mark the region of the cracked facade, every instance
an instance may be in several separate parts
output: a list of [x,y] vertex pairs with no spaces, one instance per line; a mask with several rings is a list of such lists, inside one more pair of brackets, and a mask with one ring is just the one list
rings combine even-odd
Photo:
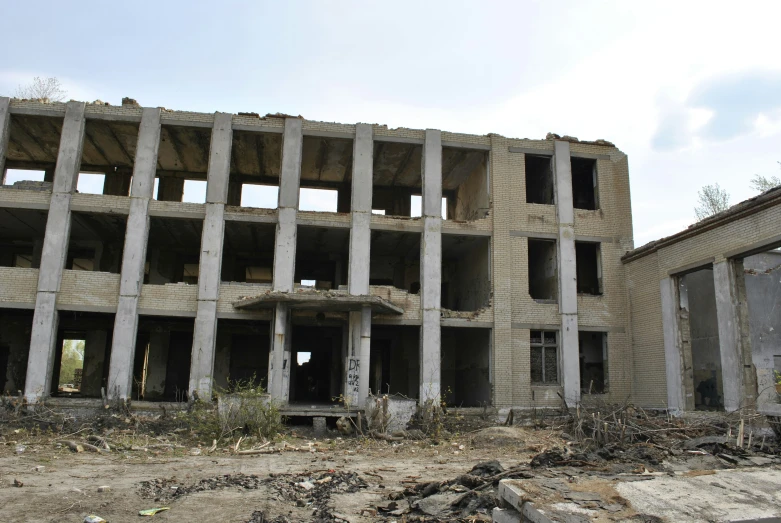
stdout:
[[[120,106],[74,102],[63,104],[0,98],[0,159],[4,179],[0,199],[0,384],[7,393],[22,391],[29,403],[58,395],[151,401],[178,401],[195,396],[206,398],[232,380],[255,380],[279,400],[293,404],[328,404],[340,396],[357,405],[370,393],[398,393],[423,402],[440,398],[455,406],[554,407],[592,397],[621,403],[629,397],[644,405],[666,406],[664,351],[642,351],[664,335],[638,319],[653,314],[632,310],[646,287],[639,267],[648,256],[633,249],[627,156],[607,141],[585,142],[550,135],[543,141],[369,125],[314,122],[284,115],[206,114],[142,107],[128,99]],[[63,340],[84,341],[81,384],[75,393],[62,388]],[[79,173],[102,175],[102,195],[78,192]],[[316,194],[332,203],[331,212],[304,210],[304,195]],[[205,185],[203,203],[182,202],[186,186]],[[8,172],[34,180],[8,183]],[[257,192],[272,196],[258,204]]]

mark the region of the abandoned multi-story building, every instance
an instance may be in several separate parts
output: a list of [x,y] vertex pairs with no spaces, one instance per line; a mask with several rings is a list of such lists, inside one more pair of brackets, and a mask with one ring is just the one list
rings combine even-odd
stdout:
[[[371,393],[388,393],[464,407],[555,407],[591,396],[618,403],[631,399],[650,406],[695,407],[684,399],[672,399],[669,329],[684,323],[683,314],[661,307],[674,298],[692,305],[691,338],[695,338],[695,268],[704,268],[707,253],[664,276],[661,298],[658,275],[669,267],[660,254],[674,238],[633,251],[627,156],[607,141],[586,142],[550,135],[543,141],[369,125],[322,123],[284,115],[197,113],[142,107],[127,98],[121,106],[0,99],[0,388],[34,403],[50,397],[132,399],[134,404],[211,397],[216,387],[226,388],[232,380],[254,380],[287,405],[358,404]],[[63,383],[60,375],[66,345],[83,341],[84,351],[80,383]],[[726,378],[718,391],[702,386],[700,404],[733,406]],[[301,206],[305,195],[317,194],[333,203],[327,212]],[[203,190],[201,202],[181,201],[188,187]],[[87,178],[102,180],[102,191],[78,189]],[[768,221],[762,235],[780,234],[777,207],[775,224]],[[771,241],[752,235],[752,242],[768,251]],[[718,324],[721,343],[731,343]]]

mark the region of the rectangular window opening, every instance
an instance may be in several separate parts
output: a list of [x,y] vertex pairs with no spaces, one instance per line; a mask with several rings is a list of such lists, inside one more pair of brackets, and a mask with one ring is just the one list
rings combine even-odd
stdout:
[[246,183],[242,184],[240,206],[254,208],[276,209],[278,206],[278,194],[279,190],[278,186],[250,184]]
[[558,384],[558,354],[557,331],[530,331],[531,367],[531,380],[532,384],[541,384],[545,385]]
[[597,162],[593,159],[571,157],[573,204],[574,208],[588,210],[595,210],[599,208],[598,193]]
[[198,180],[184,180],[183,196],[181,201],[195,203],[205,203],[206,199],[207,183],[206,181]]
[[203,223],[203,219],[175,218],[165,218],[153,216],[150,219],[149,237],[146,252],[146,262],[149,268],[145,275],[144,284],[163,285],[169,283],[197,283]]
[[576,256],[577,291],[579,294],[598,295],[603,295],[602,282],[601,251],[599,243],[583,242],[575,242]]
[[65,268],[70,270],[83,271],[94,271],[120,274],[122,259],[127,222],[126,216],[119,214],[91,213],[75,211],[71,213],[71,224]]
[[62,349],[58,388],[58,392],[65,393],[78,393],[81,391],[85,349],[85,339],[64,339],[61,348]]
[[77,192],[89,194],[103,194],[105,179],[105,174],[88,173],[82,172],[78,174],[77,185]]
[[[410,195],[410,217],[422,217],[422,195]],[[441,216],[443,219],[447,219],[448,212],[448,208],[447,197],[443,197],[441,207]]]
[[387,212],[383,209],[372,209],[372,214],[381,215],[385,215],[386,213]]
[[2,185],[12,186],[17,183],[23,184],[25,182],[45,182],[45,171],[41,170],[13,169],[6,169],[5,179]]
[[299,203],[299,211],[329,212],[337,212],[338,194],[338,190],[306,188],[300,188]]
[[552,240],[530,239],[528,241],[528,258],[529,294],[534,300],[551,301],[555,302],[558,298],[558,284],[557,265],[556,242]]
[[554,181],[552,167],[552,157],[546,156],[537,156],[526,154],[525,160],[526,203],[554,205]]
[[608,392],[608,362],[607,333],[601,332],[587,332],[581,331],[579,334],[579,360],[581,391],[586,394],[601,394]]

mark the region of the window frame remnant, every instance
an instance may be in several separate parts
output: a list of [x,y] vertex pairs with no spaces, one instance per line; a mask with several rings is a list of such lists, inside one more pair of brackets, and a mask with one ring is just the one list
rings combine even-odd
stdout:
[[[559,385],[559,355],[558,330],[530,330],[530,370],[531,384],[544,386]],[[554,364],[552,368],[556,368],[556,376],[551,380],[546,374],[546,355],[551,353],[554,360]],[[534,359],[535,348],[540,350],[540,368],[539,375],[542,380],[535,380]]]

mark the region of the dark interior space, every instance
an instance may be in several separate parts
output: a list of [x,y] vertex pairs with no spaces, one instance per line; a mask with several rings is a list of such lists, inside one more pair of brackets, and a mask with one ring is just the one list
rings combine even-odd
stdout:
[[422,179],[422,145],[392,142],[385,142],[374,140],[374,146],[373,185],[372,208],[390,216],[411,217],[411,195],[421,195]]
[[[14,169],[29,170],[30,178],[25,177],[23,173],[16,173],[21,180],[28,180],[53,182],[56,163],[62,133],[63,117],[53,117],[11,114],[10,119],[8,149],[7,147],[5,168],[9,170]],[[44,179],[40,180],[39,173],[34,171],[44,171]],[[5,172],[3,175],[5,184]]]
[[19,309],[8,309],[0,308],[0,393],[12,395],[21,394],[24,389],[30,345],[30,339],[33,321],[33,310]]
[[81,170],[86,172],[104,174],[102,193],[107,195],[128,196],[130,192],[132,173],[137,144],[139,129],[139,124],[134,122],[107,121],[87,118],[85,126],[85,133],[82,154]]
[[282,135],[277,133],[268,133],[234,130],[232,140],[230,173],[227,205],[261,208],[276,208],[281,164]]
[[347,285],[349,262],[349,229],[299,226],[297,230],[297,241],[294,282],[310,285],[314,281],[315,288],[325,290],[338,289],[340,285]]
[[74,270],[95,271],[120,274],[127,220],[125,216],[121,215],[75,212],[71,212],[71,218],[70,239],[68,245],[68,251],[65,268]]
[[412,398],[417,398],[419,393],[419,358],[420,330],[418,326],[387,325],[372,325],[369,387],[374,394],[399,394]]
[[487,174],[488,170],[488,151],[463,148],[443,147],[442,152],[442,192],[447,201],[447,208],[446,219],[462,221],[470,221],[484,218],[489,214],[490,200]]
[[226,319],[218,319],[216,350],[214,369],[214,379],[217,387],[227,390],[232,390],[238,384],[245,386],[250,384],[267,389],[270,342],[270,326],[268,321],[253,321]]
[[578,294],[601,295],[602,293],[601,249],[599,243],[583,242],[575,242],[576,258],[577,290]]
[[552,157],[548,156],[540,156],[525,154],[526,203],[554,205],[554,179],[551,165],[552,161]]
[[608,365],[607,334],[602,332],[579,331],[579,362],[581,389],[583,393],[589,393],[600,394],[608,391]]
[[48,212],[43,210],[0,208],[0,266],[6,267],[39,268]]
[[149,237],[146,256],[146,265],[144,283],[151,284],[180,283],[197,284],[198,280],[198,267],[200,260],[200,249],[203,221],[199,219],[171,218],[154,217],[150,218]]
[[442,235],[442,271],[441,304],[443,308],[459,311],[476,311],[489,305],[491,294],[490,263],[490,238],[478,236],[458,236],[457,235]]
[[[303,136],[302,159],[300,185],[302,191],[299,206],[299,210],[313,210],[330,212],[349,213],[351,209],[351,199],[353,140],[345,139],[310,136]],[[303,195],[307,189],[336,191],[336,207],[325,207],[324,202],[325,198],[318,198],[316,193],[310,193],[315,196],[311,199]]]
[[292,351],[292,357],[290,377],[290,400],[294,402],[323,403],[333,403],[338,401],[338,394],[334,394],[334,390],[340,390],[342,373],[343,327],[322,325],[313,326],[293,325],[291,343]]
[[536,300],[555,301],[558,299],[557,263],[556,244],[555,240],[532,239],[528,238],[528,259],[529,293],[532,298]]
[[571,157],[572,180],[573,202],[574,209],[594,210],[598,209],[597,170],[597,165],[596,160],[583,158]]
[[188,399],[189,378],[194,328],[194,319],[188,318],[141,316],[139,320],[134,363],[133,397],[139,400],[152,401],[169,401],[184,402]]
[[420,233],[406,233],[390,231],[371,230],[370,260],[370,285],[381,285],[392,286],[406,291],[412,294],[418,294],[420,287]]
[[448,406],[469,407],[480,407],[491,403],[490,361],[491,353],[491,330],[479,328],[451,327],[443,327],[441,335],[442,339],[442,394]]
[[185,184],[187,180],[206,182],[211,138],[211,128],[162,125],[161,130],[158,158],[157,181],[158,187],[154,198],[160,201],[172,201],[179,202],[183,200]]
[[273,275],[273,265],[276,227],[274,223],[258,223],[238,221],[226,221],[224,229],[224,244],[221,268],[223,282],[272,283]]

